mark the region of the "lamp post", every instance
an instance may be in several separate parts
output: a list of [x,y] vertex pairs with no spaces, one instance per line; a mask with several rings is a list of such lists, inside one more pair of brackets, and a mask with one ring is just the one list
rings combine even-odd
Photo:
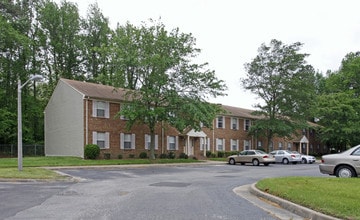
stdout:
[[18,83],[18,170],[21,171],[22,171],[22,160],[23,156],[22,141],[22,118],[21,99],[21,90],[25,85],[31,81],[34,81],[43,79],[43,76],[39,75],[33,75],[23,84],[21,84],[21,80],[19,78]]

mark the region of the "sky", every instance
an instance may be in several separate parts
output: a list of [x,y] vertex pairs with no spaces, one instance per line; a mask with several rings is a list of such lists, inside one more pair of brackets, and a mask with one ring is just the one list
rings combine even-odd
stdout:
[[[345,55],[351,52],[360,51],[360,0],[354,0],[220,0],[108,0],[67,0],[78,4],[81,16],[85,17],[89,5],[96,2],[102,11],[103,15],[109,19],[111,26],[114,30],[117,24],[124,25],[127,21],[134,25],[138,25],[151,19],[159,20],[170,30],[177,28],[183,33],[192,34],[196,39],[196,47],[201,49],[199,56],[194,62],[199,63],[209,62],[209,69],[214,70],[218,78],[225,81],[228,88],[226,96],[208,100],[215,103],[250,109],[254,109],[253,105],[262,101],[252,94],[241,87],[240,79],[246,77],[246,72],[243,65],[250,62],[257,56],[259,46],[264,43],[268,45],[273,38],[279,40],[286,44],[300,42],[304,44],[300,52],[309,54],[306,60],[318,71],[324,73],[328,70],[334,71],[338,70]],[[59,3],[62,0],[54,0]]]

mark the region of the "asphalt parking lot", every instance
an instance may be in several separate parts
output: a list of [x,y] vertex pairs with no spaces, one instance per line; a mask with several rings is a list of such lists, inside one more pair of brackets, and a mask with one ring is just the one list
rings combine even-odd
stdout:
[[237,193],[239,189],[249,186],[262,178],[282,176],[325,176],[319,173],[317,164],[307,164],[287,165],[275,164],[268,167],[262,166],[244,166],[238,165],[232,166],[224,163],[208,165],[201,164],[191,165],[172,165],[127,167],[121,166],[110,167],[99,169],[91,168],[87,169],[60,169],[63,173],[76,177],[77,181],[73,182],[19,182],[15,183],[7,182],[0,183],[0,219],[150,219],[208,219],[283,219],[288,217],[292,219],[305,219],[299,216],[280,208],[279,210],[270,210],[259,202],[250,201],[253,195]]

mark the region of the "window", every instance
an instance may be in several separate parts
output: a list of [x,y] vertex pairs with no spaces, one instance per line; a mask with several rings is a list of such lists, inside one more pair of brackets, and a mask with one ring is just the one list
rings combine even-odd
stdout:
[[[126,105],[121,104],[120,107],[120,111],[125,108],[126,108]],[[120,115],[120,119],[123,120],[127,120],[127,119],[124,115]]]
[[282,151],[283,145],[280,141],[278,144],[278,148],[280,151],[281,149]]
[[[145,134],[145,149],[150,150],[151,139],[151,135],[147,134]],[[155,148],[153,149],[158,150],[158,135],[155,135]]]
[[262,142],[260,141],[258,141],[257,147],[258,149],[262,147]]
[[249,150],[250,149],[251,141],[245,140],[244,141],[244,150]]
[[231,151],[238,151],[239,149],[238,144],[239,146],[239,140],[236,140],[232,139],[231,142]]
[[245,131],[249,131],[251,125],[251,121],[249,119],[245,119],[244,122],[244,129]]
[[178,137],[176,136],[168,136],[167,139],[167,150],[178,150]]
[[127,134],[121,133],[120,136],[120,149],[135,149],[135,134]]
[[216,142],[216,150],[219,151],[224,151],[225,149],[225,139],[218,139],[217,137]]
[[360,156],[360,148],[359,148],[355,149],[355,151],[350,155],[359,156]]
[[224,116],[220,116],[215,120],[217,120],[216,127],[219,128],[225,128],[225,121]]
[[287,145],[287,149],[290,150],[291,150],[292,146],[293,145],[289,142]]
[[93,117],[98,117],[109,118],[109,104],[108,102],[100,101],[95,101],[94,99],[93,104]]
[[236,130],[238,130],[239,126],[238,125],[238,118],[231,118],[231,129]]
[[206,150],[210,150],[210,138],[200,138],[200,150],[204,150],[204,147],[206,147]]
[[95,132],[94,130],[93,135],[93,142],[91,143],[98,145],[100,149],[105,149],[109,148],[109,132]]

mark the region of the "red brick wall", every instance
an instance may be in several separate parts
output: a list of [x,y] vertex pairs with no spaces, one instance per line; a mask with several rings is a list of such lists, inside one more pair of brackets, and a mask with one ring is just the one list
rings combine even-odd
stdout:
[[[150,134],[149,128],[145,125],[136,124],[129,130],[126,129],[126,120],[120,119],[120,117],[116,116],[120,109],[120,103],[110,103],[109,108],[109,118],[93,117],[92,114],[93,109],[92,106],[92,100],[88,100],[88,139],[87,143],[92,143],[93,137],[92,138],[93,131],[100,132],[109,132],[110,137],[109,140],[109,149],[101,149],[101,154],[103,157],[104,153],[110,153],[110,157],[116,159],[120,154],[124,158],[129,158],[131,154],[138,158],[141,152],[145,152],[149,155],[150,154],[149,150],[145,149],[145,134]],[[161,124],[157,124],[155,132],[158,136],[158,149],[154,152],[159,156],[163,153],[169,153],[166,149],[167,143],[167,136],[178,136],[178,131],[171,127],[163,126],[163,130]],[[135,149],[120,149],[120,133],[129,134],[135,134]],[[182,146],[180,142],[179,141],[179,146]]]
[[[110,140],[109,149],[101,149],[101,155],[103,158],[104,153],[109,153],[111,158],[117,159],[120,154],[124,158],[129,158],[131,154],[138,158],[141,152],[145,152],[149,155],[150,151],[145,149],[145,134],[150,134],[148,127],[144,125],[136,124],[128,131],[126,129],[126,120],[120,119],[120,117],[115,117],[120,110],[120,103],[110,103],[109,118],[92,117],[92,100],[88,100],[87,104],[88,125],[88,129],[84,128],[85,134],[84,138],[86,141],[86,130],[88,133],[88,139],[86,143],[91,144],[93,139],[92,135],[93,131],[100,132],[109,132],[110,136]],[[257,149],[257,142],[261,140],[262,144],[261,148],[267,150],[267,142],[264,138],[258,140],[248,135],[248,131],[244,130],[244,118],[239,118],[238,123],[239,125],[237,131],[231,128],[231,116],[225,116],[225,128],[216,128],[216,119],[214,120],[213,125],[214,129],[203,128],[203,132],[210,138],[210,151],[216,154],[216,138],[225,139],[225,151],[231,151],[231,139],[239,140],[239,151],[244,150],[244,140],[251,141],[250,149]],[[156,127],[156,133],[158,136],[158,150],[154,151],[157,156],[161,154],[168,154],[167,145],[167,136],[178,136],[178,143],[179,149],[175,152],[178,157],[183,151],[184,153],[187,138],[180,135],[176,129],[165,125],[163,126],[159,123]],[[136,146],[134,150],[126,149],[120,149],[120,133],[135,134],[135,140]],[[200,148],[200,138],[194,138],[194,156],[198,158],[202,158],[204,153]],[[294,141],[275,137],[273,140],[273,150],[278,149],[279,142],[283,143],[283,149],[287,149],[287,143]],[[316,134],[308,134],[307,137],[309,138],[310,144],[313,144],[313,151],[317,151],[318,142],[315,141]],[[292,150],[298,150],[298,146],[296,144],[292,144]],[[86,120],[86,108],[84,108],[85,116],[84,120]],[[83,105],[86,106],[86,99]]]

